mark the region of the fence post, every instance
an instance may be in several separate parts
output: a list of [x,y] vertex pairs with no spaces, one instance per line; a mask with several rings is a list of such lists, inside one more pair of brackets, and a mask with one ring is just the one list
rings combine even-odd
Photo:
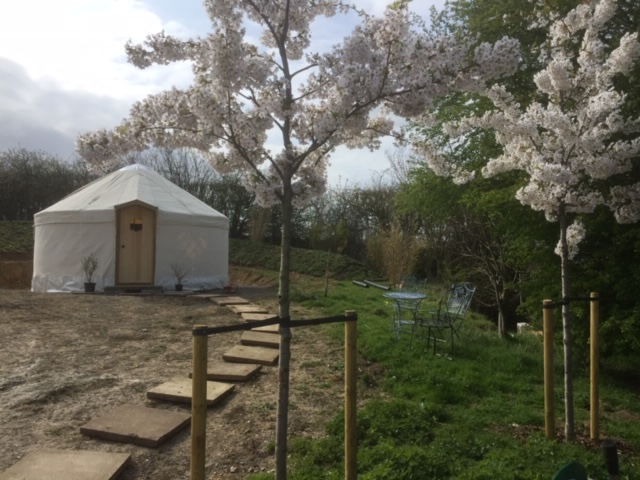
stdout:
[[193,330],[193,361],[192,384],[192,407],[191,430],[191,453],[190,480],[205,480],[205,458],[206,436],[206,407],[207,357],[207,351],[208,335],[196,331],[199,329],[206,329],[207,325],[194,325]]
[[555,434],[554,403],[554,375],[553,352],[553,325],[552,300],[543,300],[543,307],[544,363],[544,405],[545,427],[545,434],[547,438],[554,438]]
[[344,313],[347,320],[345,323],[345,480],[356,480],[357,476],[357,424],[356,420],[357,410],[356,395],[357,381],[357,312],[349,310]]
[[599,440],[599,331],[599,296],[597,292],[591,292],[590,297],[590,395],[590,439]]

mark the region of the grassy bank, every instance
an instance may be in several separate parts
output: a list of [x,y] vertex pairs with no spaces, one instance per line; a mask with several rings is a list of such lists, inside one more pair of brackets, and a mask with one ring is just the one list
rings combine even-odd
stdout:
[[0,221],[0,253],[31,253],[33,250],[33,222],[11,221]]
[[[437,356],[420,340],[409,348],[409,336],[396,341],[390,333],[391,307],[382,296],[382,290],[358,287],[347,281],[331,283],[329,294],[325,299],[319,285],[307,284],[302,305],[331,315],[354,309],[358,311],[359,395],[362,404],[358,413],[358,479],[488,479],[549,480],[560,467],[572,460],[581,461],[593,479],[608,479],[600,443],[589,440],[589,372],[576,372],[575,387],[577,443],[563,443],[563,375],[561,346],[557,345],[555,363],[555,398],[557,439],[550,440],[544,437],[542,338],[532,334],[516,335],[502,341],[495,332],[493,324],[480,315],[472,314],[467,318],[460,341],[452,352],[450,347],[439,346]],[[601,386],[601,438],[613,438],[618,442],[621,479],[640,479],[640,384],[629,382],[604,364],[602,369]],[[343,479],[343,416],[340,412],[327,427],[326,436],[320,439],[296,438],[291,441],[291,479]],[[342,326],[324,328],[338,345],[342,341]],[[439,297],[434,290],[431,301]]]
[[[328,269],[331,278],[338,279],[361,279],[375,277],[374,273],[363,264],[343,255],[319,251],[297,248],[292,248],[292,270],[296,273],[318,277],[323,277]],[[246,240],[230,239],[230,262],[235,265],[278,271],[280,264],[280,247]]]

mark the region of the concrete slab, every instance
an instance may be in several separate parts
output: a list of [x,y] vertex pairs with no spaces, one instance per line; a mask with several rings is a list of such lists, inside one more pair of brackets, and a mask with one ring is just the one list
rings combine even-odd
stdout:
[[18,462],[0,474],[0,480],[115,480],[126,467],[131,459],[131,455],[127,453],[117,453],[90,451],[58,450],[54,449],[43,449],[29,453]]
[[156,447],[189,425],[191,416],[185,413],[125,404],[115,408],[100,417],[91,420],[80,428],[80,433],[89,436],[110,440],[150,447]]
[[278,314],[266,313],[250,313],[244,312],[246,313],[240,313],[244,321],[251,322],[274,319],[278,318]]
[[252,328],[251,331],[259,332],[263,332],[273,334],[279,334],[279,326],[280,325],[276,324],[274,325],[270,325],[259,327]]
[[280,344],[280,337],[281,336],[266,332],[260,332],[254,331],[248,330],[250,331],[244,331],[241,337],[241,345],[258,346],[270,348],[279,348]]
[[[152,389],[147,392],[147,397],[152,399],[191,403],[192,399],[192,380],[188,378],[174,378]],[[206,402],[208,406],[214,405],[220,401],[234,389],[236,385],[210,381],[207,382]]]
[[237,345],[223,355],[223,359],[228,362],[261,364],[260,365],[272,366],[277,364],[280,351],[270,348],[240,345]]
[[269,312],[266,308],[255,305],[227,305],[228,308],[233,312],[237,314],[248,313],[262,313],[264,314]]
[[216,294],[195,293],[194,293],[190,298],[192,299],[209,300],[210,300],[216,296]]
[[[207,368],[207,376],[208,380],[219,381],[246,381],[249,379],[263,367],[261,365],[223,362],[209,362]],[[191,378],[193,372],[189,372],[189,377]]]
[[215,297],[211,298],[211,301],[216,304],[221,306],[236,305],[246,305],[250,303],[249,301],[243,298],[235,296],[228,296],[224,297]]

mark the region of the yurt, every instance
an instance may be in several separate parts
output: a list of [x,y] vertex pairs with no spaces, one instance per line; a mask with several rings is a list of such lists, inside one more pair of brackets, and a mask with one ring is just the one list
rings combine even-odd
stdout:
[[221,287],[228,283],[229,242],[228,237],[229,222],[226,217],[149,168],[139,165],[130,165],[93,181],[51,206],[34,215],[35,236],[32,292],[83,291],[86,280],[81,262],[92,255],[98,262],[92,279],[98,292],[108,287],[152,287],[173,290],[178,282],[174,274],[176,269],[182,269],[186,274],[182,282],[185,290],[207,290]]

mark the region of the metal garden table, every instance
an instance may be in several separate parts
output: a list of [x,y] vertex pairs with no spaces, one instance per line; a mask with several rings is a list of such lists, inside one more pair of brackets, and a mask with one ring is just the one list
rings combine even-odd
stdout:
[[393,318],[392,329],[397,340],[402,330],[406,328],[410,329],[412,335],[415,328],[416,322],[416,315],[422,301],[426,298],[426,294],[418,292],[409,292],[398,291],[394,292],[387,292],[383,294],[384,297],[393,300]]

